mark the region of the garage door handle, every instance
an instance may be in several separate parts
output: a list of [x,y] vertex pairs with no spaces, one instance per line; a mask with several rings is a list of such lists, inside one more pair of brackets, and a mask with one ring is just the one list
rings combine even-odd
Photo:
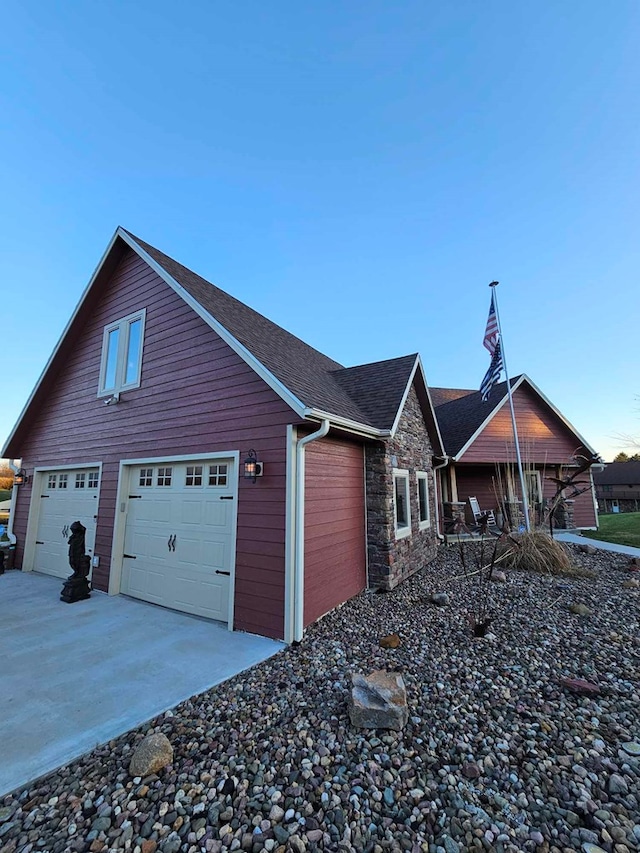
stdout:
[[168,542],[168,547],[169,551],[173,551],[175,552],[176,535],[174,534],[175,535],[169,537]]
[[219,500],[233,500],[233,496],[231,495],[227,495],[229,496],[220,496]]
[[133,555],[131,555],[124,553],[123,556],[123,558],[134,559],[138,558],[137,557]]
[[216,574],[219,575],[223,575],[230,576],[230,572],[228,571],[226,571],[216,570]]

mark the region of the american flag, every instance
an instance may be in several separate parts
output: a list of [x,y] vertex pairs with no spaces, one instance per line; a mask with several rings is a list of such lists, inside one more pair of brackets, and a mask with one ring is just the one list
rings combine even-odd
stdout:
[[[482,395],[482,401],[487,402],[492,389],[498,382],[503,368],[503,363],[501,351],[500,341],[498,340],[495,345],[491,361],[490,366],[482,381],[480,388]],[[493,298],[492,303],[493,306]]]
[[499,335],[497,319],[494,303],[494,296],[492,291],[490,307],[483,343],[493,357],[498,341]]

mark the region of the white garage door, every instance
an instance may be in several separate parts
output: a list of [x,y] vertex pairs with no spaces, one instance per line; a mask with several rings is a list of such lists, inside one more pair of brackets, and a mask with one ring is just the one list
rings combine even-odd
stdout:
[[46,472],[41,475],[42,483],[33,570],[66,579],[72,572],[68,559],[68,539],[71,534],[70,527],[75,520],[80,521],[86,529],[85,538],[85,549],[87,554],[92,555],[94,549],[98,500],[99,476],[99,468],[80,468]]
[[121,592],[159,605],[226,622],[228,617],[230,575],[233,563],[234,485],[234,465],[232,459],[206,461],[157,463],[132,467],[131,471],[126,524]]

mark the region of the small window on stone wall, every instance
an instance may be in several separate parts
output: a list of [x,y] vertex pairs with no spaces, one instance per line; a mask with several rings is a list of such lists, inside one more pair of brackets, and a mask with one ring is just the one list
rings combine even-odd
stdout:
[[424,472],[416,472],[417,482],[418,499],[419,521],[419,529],[425,529],[430,527],[429,498],[429,492],[428,485],[429,475]]
[[411,518],[409,484],[409,474],[407,470],[399,469],[393,469],[394,496],[395,528],[396,538],[401,538],[411,534]]

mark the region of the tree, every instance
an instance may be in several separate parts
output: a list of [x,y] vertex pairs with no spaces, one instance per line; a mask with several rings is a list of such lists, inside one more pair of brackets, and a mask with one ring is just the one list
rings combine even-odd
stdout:
[[10,490],[13,485],[14,476],[13,472],[9,466],[5,464],[0,464],[0,490]]
[[623,451],[621,451],[614,457],[613,461],[616,462],[625,462],[629,461],[629,457],[628,454]]

